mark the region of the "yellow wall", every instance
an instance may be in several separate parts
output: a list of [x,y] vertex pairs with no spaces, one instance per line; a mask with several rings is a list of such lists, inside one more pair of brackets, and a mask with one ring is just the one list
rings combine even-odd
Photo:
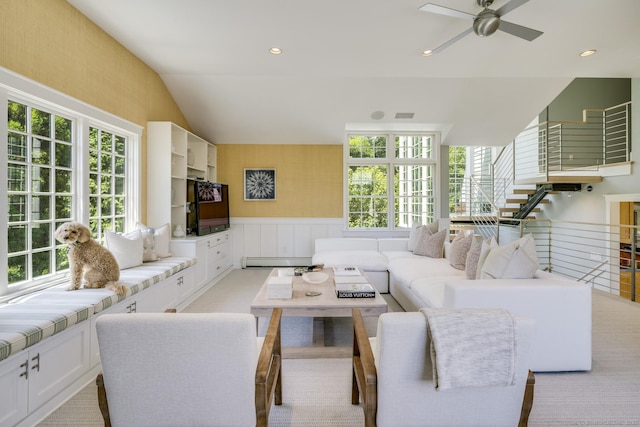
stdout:
[[[342,180],[343,175],[342,146],[334,145],[217,145],[218,165],[217,181],[229,184],[230,202],[230,213],[232,217],[342,217],[342,203],[343,199]],[[276,168],[276,201],[244,201],[243,178],[244,168]]]
[[[141,126],[146,126],[146,121],[171,121],[186,129],[192,130],[159,75],[99,28],[64,0],[0,0],[0,65],[17,73]],[[218,147],[218,181],[230,184],[231,215],[237,217],[342,217],[342,152],[340,146],[223,145]],[[243,202],[242,176],[244,167],[275,167],[277,171],[277,200],[273,202]],[[146,161],[147,145],[145,131],[142,142],[142,177],[146,176]],[[142,200],[146,202],[146,179],[142,183]],[[142,221],[146,220],[147,205],[142,203]]]
[[[64,0],[0,0],[0,65],[19,74],[134,123],[145,127],[149,120],[167,120],[189,129],[185,118],[157,73],[151,69]],[[142,176],[146,175],[146,133],[144,133],[142,144]],[[142,197],[146,201],[146,179],[142,184]],[[146,220],[146,203],[142,204],[142,219]]]

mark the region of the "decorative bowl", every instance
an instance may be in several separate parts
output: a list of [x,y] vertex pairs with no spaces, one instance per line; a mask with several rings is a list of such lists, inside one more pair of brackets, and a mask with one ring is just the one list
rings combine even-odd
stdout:
[[307,272],[302,275],[303,280],[308,283],[313,284],[317,284],[321,283],[325,281],[329,278],[328,274],[321,272]]

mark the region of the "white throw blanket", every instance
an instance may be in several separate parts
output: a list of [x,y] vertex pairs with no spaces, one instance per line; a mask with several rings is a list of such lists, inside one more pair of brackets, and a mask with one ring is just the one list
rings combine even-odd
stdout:
[[461,387],[506,386],[515,384],[516,333],[514,319],[507,310],[491,309],[436,309],[424,308],[420,310],[426,315],[428,333],[431,338],[431,354],[434,383],[437,390],[443,390]]

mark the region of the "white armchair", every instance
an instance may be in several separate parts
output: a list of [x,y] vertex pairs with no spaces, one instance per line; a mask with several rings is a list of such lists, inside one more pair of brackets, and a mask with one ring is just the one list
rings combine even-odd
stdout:
[[100,405],[106,425],[123,426],[193,426],[197,425],[220,426],[267,426],[272,399],[276,405],[282,404],[280,329],[281,309],[274,309],[265,338],[256,338],[256,320],[253,315],[220,313],[198,314],[185,314],[153,313],[104,315],[97,319],[96,325],[103,371],[97,380]]
[[515,329],[517,342],[515,369],[516,378],[515,385],[452,388],[448,390],[436,390],[433,382],[431,354],[425,315],[419,312],[387,313],[380,315],[376,338],[368,338],[361,313],[353,309],[354,335],[352,403],[357,405],[362,401],[366,427],[379,426],[457,426],[526,426],[533,401],[534,376],[529,370],[530,347],[535,321],[525,317],[516,317]]

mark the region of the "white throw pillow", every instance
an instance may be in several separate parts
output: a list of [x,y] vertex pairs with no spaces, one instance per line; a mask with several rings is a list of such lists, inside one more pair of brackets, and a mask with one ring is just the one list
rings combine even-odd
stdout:
[[105,245],[109,251],[113,254],[117,261],[120,269],[122,270],[140,265],[143,263],[143,239],[142,234],[139,230],[123,235],[106,230],[105,233]]
[[427,226],[421,227],[420,235],[413,254],[435,258],[442,258],[445,239],[448,234],[448,229],[442,230],[434,234],[431,233]]
[[518,240],[497,248],[491,250],[482,268],[481,277],[484,279],[524,279],[533,278],[539,266],[534,240],[531,233]]
[[412,252],[415,250],[416,244],[418,240],[419,235],[422,224],[418,223],[413,223],[410,232],[408,243],[408,250]]
[[153,236],[154,240],[153,251],[155,254],[156,258],[164,258],[172,256],[170,251],[171,229],[169,223],[165,224],[158,228],[149,227],[146,225],[141,223],[137,223],[136,227],[138,230],[150,232],[149,230],[153,230]]
[[491,250],[498,247],[496,240],[492,237],[488,237],[490,238],[484,240],[482,244],[476,269],[476,274],[475,278],[480,280],[483,266]]

